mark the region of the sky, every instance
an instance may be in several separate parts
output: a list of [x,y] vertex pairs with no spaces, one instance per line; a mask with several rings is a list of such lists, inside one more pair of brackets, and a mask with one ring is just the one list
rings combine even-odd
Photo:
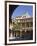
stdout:
[[33,6],[23,5],[21,5],[17,7],[12,14],[12,16],[17,17],[15,16],[20,16],[25,13],[28,13],[31,17],[33,14]]

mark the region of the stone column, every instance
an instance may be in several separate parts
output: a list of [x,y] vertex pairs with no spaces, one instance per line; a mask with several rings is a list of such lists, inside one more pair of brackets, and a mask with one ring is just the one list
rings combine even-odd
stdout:
[[[26,20],[25,22],[25,29],[26,27]],[[26,28],[25,31],[26,33]]]
[[15,36],[15,31],[14,33],[14,38]]
[[27,31],[26,29],[25,32]]
[[22,35],[22,30],[20,30],[20,38]]

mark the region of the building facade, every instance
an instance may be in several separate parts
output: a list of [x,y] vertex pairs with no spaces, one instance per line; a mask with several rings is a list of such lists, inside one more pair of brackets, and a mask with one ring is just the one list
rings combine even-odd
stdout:
[[[11,28],[12,32],[11,32],[14,38],[15,37],[20,37],[26,34],[26,33],[30,33],[33,32],[33,16],[31,16],[27,14],[26,15],[18,16],[17,16],[15,20],[17,21],[13,22],[12,23]],[[15,30],[13,30],[14,25],[18,25],[15,27]]]

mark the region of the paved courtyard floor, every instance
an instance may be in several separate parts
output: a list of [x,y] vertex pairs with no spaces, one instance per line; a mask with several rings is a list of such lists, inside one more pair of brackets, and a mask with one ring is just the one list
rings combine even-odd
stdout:
[[27,34],[20,36],[22,37],[18,37],[12,38],[14,37],[10,38],[9,37],[9,41],[13,41],[22,40],[32,40],[33,38],[33,33],[29,34]]

